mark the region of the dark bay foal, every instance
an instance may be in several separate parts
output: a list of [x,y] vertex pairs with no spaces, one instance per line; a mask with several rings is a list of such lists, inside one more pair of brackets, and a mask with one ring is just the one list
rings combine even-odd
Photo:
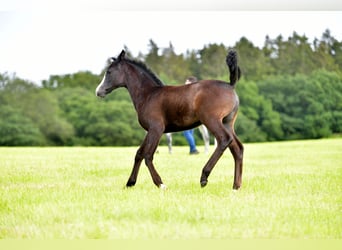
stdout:
[[225,59],[230,75],[230,82],[215,80],[202,80],[196,83],[178,86],[166,86],[143,64],[125,57],[125,51],[122,51],[118,58],[114,58],[107,70],[102,81],[96,89],[96,96],[104,97],[116,88],[123,87],[127,88],[132,100],[138,116],[139,123],[147,132],[146,136],[136,154],[133,169],[126,185],[128,187],[135,185],[142,160],[144,160],[152,177],[154,184],[161,188],[166,187],[163,183],[153,164],[153,156],[163,133],[180,131],[190,129],[203,123],[217,140],[217,147],[204,167],[201,174],[200,183],[202,187],[206,186],[208,177],[215,165],[228,146],[233,156],[235,163],[235,169],[233,189],[240,189],[242,181],[243,155],[243,146],[236,135],[234,129],[234,123],[236,119],[239,105],[239,99],[235,91],[235,85],[240,77],[240,70],[237,63],[237,55],[235,51],[230,51]]

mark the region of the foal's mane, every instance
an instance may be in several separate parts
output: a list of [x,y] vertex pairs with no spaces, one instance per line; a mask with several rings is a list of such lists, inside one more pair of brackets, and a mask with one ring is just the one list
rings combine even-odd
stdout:
[[126,58],[124,60],[131,64],[132,64],[142,70],[149,75],[154,82],[159,86],[164,86],[164,85],[160,79],[143,63],[139,61],[134,60]]

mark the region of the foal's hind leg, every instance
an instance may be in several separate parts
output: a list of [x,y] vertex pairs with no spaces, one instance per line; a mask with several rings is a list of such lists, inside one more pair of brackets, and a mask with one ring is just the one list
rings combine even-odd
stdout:
[[207,179],[215,165],[232,140],[232,136],[230,136],[228,132],[223,125],[222,122],[218,122],[215,124],[206,124],[208,128],[214,135],[217,141],[217,146],[214,152],[204,167],[202,171],[202,173],[200,181],[201,186],[204,187],[206,186],[208,181]]
[[234,132],[234,135],[233,133],[234,138],[232,142],[229,146],[231,152],[234,158],[235,163],[234,180],[233,189],[239,189],[241,186],[242,180],[243,160],[243,153],[244,149],[242,144]]

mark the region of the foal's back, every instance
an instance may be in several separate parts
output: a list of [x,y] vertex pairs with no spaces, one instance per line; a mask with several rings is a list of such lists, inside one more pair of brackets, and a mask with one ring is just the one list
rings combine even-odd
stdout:
[[231,113],[234,107],[238,105],[238,98],[233,87],[226,82],[217,80],[203,80],[196,83],[179,86],[165,86],[156,90],[154,94],[154,99],[149,106],[149,109],[156,111],[156,107],[160,107],[159,113],[164,117],[165,126],[166,128],[165,132],[174,132],[195,127],[203,123],[204,118],[210,116],[214,119],[222,119]]

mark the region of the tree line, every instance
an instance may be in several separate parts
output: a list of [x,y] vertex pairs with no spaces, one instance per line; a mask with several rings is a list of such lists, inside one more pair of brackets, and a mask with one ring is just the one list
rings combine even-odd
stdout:
[[[220,44],[209,44],[200,49],[193,49],[180,54],[175,53],[172,43],[166,48],[161,48],[151,39],[148,45],[148,52],[134,57],[127,47],[128,56],[144,62],[166,85],[182,85],[188,76],[193,75],[200,79],[213,79],[228,80],[228,73],[225,58],[229,49],[234,48],[238,53],[242,76],[237,86],[237,91],[240,98],[240,108],[235,127],[238,135],[243,142],[254,142],[317,138],[328,137],[342,132],[342,42],[334,38],[329,30],[325,30],[320,39],[315,39],[311,44],[306,37],[295,32],[287,40],[280,36],[272,39],[266,35],[264,46],[260,49],[244,36],[231,47]],[[118,89],[104,99],[95,98],[94,91],[103,76],[87,71],[77,73],[62,75],[52,75],[39,85],[19,78],[14,74],[4,73],[0,74],[0,145],[5,146],[83,145],[88,146],[127,146],[140,144],[145,133],[138,123],[134,108],[126,89]],[[176,145],[187,144],[180,132],[175,134],[173,140]],[[196,132],[197,142],[201,141],[198,131]],[[164,137],[160,143],[165,143]]]

